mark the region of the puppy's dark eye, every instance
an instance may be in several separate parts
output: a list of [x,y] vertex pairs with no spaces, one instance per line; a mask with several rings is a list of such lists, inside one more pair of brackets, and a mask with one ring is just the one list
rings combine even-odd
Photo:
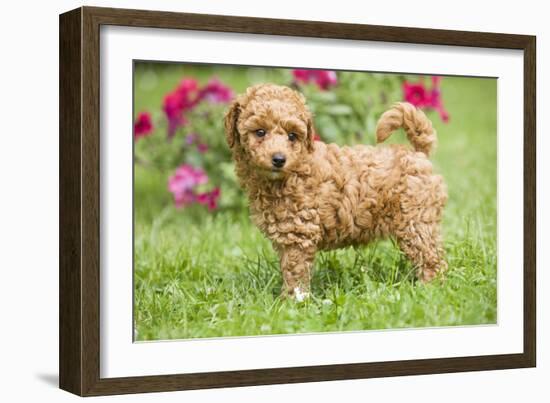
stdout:
[[257,137],[264,137],[266,135],[266,131],[262,129],[257,129],[255,133]]
[[291,142],[293,142],[297,140],[297,135],[294,133],[289,133],[288,138]]

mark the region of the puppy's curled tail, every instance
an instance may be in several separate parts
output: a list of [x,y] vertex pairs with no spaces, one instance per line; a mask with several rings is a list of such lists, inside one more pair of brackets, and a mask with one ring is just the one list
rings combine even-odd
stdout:
[[401,127],[403,127],[410,142],[416,151],[422,152],[429,156],[430,152],[434,150],[437,143],[436,131],[433,127],[431,122],[427,117],[422,110],[418,109],[410,103],[404,102],[398,102],[393,105],[391,109],[382,114],[377,124],[376,133],[377,142],[382,142],[388,138],[392,132]]

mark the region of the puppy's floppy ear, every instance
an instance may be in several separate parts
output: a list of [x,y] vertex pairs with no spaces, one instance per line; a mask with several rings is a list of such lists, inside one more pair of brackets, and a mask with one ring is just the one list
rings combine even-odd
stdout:
[[297,100],[302,106],[302,111],[301,118],[306,120],[307,132],[305,140],[305,145],[308,152],[314,152],[314,141],[315,131],[313,123],[313,117],[311,112],[307,105],[305,96],[297,90],[291,90]]
[[313,152],[314,150],[314,141],[315,129],[314,129],[312,116],[310,112],[308,112],[307,115],[307,135],[305,141],[306,149],[307,147],[308,152]]
[[227,142],[230,148],[234,147],[236,143],[239,143],[239,133],[237,128],[237,124],[240,112],[241,106],[238,99],[235,99],[231,104],[228,110],[225,115],[224,120],[225,131],[226,137]]

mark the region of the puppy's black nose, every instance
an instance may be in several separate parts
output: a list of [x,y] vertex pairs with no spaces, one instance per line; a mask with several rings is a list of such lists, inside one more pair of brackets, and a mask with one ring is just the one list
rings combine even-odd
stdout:
[[275,153],[272,157],[272,165],[277,168],[279,168],[283,167],[286,161],[286,157],[283,154],[279,153]]

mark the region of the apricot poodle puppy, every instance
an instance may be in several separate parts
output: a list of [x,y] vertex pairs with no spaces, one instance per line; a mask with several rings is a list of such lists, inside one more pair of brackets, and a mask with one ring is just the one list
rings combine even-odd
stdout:
[[251,87],[233,101],[225,117],[225,126],[227,141],[236,164],[236,171],[240,184],[248,194],[252,220],[271,242],[279,256],[283,280],[283,295],[302,300],[309,295],[313,263],[317,251],[366,244],[375,239],[393,237],[416,268],[418,278],[424,282],[430,281],[446,268],[440,234],[440,222],[447,197],[446,188],[441,176],[434,174],[428,157],[436,143],[436,134],[430,121],[422,111],[407,103],[397,103],[380,117],[376,131],[377,142],[385,141],[395,129],[403,127],[414,150],[402,145],[342,147],[314,140],[312,117],[301,94],[290,88],[271,84],[260,84]]

